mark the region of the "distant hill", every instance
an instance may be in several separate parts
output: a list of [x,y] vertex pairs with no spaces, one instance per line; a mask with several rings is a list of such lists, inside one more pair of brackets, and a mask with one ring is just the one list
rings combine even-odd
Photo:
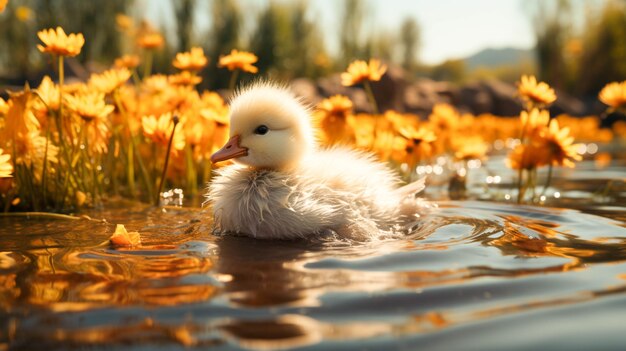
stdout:
[[476,53],[464,59],[467,71],[472,71],[477,68],[482,66],[490,68],[501,66],[510,66],[522,63],[535,62],[534,51],[531,49],[507,48],[487,48]]

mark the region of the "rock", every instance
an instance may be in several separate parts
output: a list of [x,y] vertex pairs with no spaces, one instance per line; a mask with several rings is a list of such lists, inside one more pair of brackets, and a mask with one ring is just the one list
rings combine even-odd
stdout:
[[460,88],[458,105],[474,114],[490,113],[493,108],[493,100],[491,95],[478,83],[470,83],[467,85]]
[[373,92],[377,102],[380,112],[391,109],[398,111],[403,111],[404,107],[404,90],[406,89],[407,83],[405,78],[407,74],[401,67],[395,66],[390,66],[379,82],[371,82]]
[[496,115],[503,116],[514,116],[519,115],[523,107],[517,97],[517,90],[515,86],[511,84],[496,80],[488,80],[479,83],[491,97],[492,101],[492,108],[490,112]]
[[550,112],[552,116],[556,116],[560,114],[566,114],[574,116],[582,116],[587,113],[587,109],[584,103],[580,100],[562,91],[556,91],[557,99],[550,108]]

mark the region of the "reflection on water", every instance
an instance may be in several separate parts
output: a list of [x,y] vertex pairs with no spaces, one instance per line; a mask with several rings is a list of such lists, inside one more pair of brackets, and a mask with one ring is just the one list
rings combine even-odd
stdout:
[[[626,208],[612,202],[579,210],[508,205],[490,202],[443,202],[402,239],[365,243],[260,241],[247,238],[213,236],[207,213],[196,209],[157,209],[120,202],[112,203],[107,211],[93,212],[92,218],[106,218],[109,223],[34,219],[0,219],[0,350],[63,349],[174,349],[182,347],[219,350],[242,349],[416,349],[605,349],[624,344],[623,318],[626,313]],[[124,223],[127,229],[141,231],[143,246],[119,251],[106,244],[117,223]]]

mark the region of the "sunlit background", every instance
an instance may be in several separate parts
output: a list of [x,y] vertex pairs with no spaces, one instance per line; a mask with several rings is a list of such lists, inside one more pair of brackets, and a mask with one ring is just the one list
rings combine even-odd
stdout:
[[[9,2],[7,10],[0,17],[0,45],[11,48],[0,53],[0,84],[20,85],[24,78],[36,83],[49,68],[44,57],[35,52],[36,31],[58,25],[70,32],[83,32],[87,43],[74,73],[78,75],[107,66],[117,57],[134,49],[120,32],[117,15],[126,14],[138,23],[145,19],[165,34],[168,43],[156,60],[156,71],[167,72],[172,70],[169,64],[174,54],[200,45],[214,62],[220,54],[228,53],[232,48],[247,49],[258,54],[260,71],[286,79],[297,77],[317,78],[344,69],[347,63],[358,58],[377,57],[405,69],[409,80],[422,77],[461,83],[479,79],[496,78],[512,83],[523,73],[534,73],[558,89],[577,96],[594,96],[606,82],[626,79],[626,19],[623,2],[610,0],[552,0],[548,1],[496,0],[464,1],[460,0],[428,1],[391,0],[387,1],[344,0],[296,1],[234,0],[200,1],[189,0],[69,1],[22,0]],[[204,71],[204,88],[226,88],[227,76],[214,68]]]

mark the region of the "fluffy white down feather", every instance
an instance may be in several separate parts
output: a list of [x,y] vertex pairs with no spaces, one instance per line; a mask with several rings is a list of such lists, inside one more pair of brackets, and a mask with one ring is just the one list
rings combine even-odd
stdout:
[[338,236],[358,240],[368,240],[382,231],[390,230],[399,223],[400,217],[417,215],[421,203],[414,196],[424,188],[424,179],[400,188],[397,174],[365,153],[339,147],[327,150],[319,150],[306,155],[297,168],[288,172],[263,169],[255,169],[242,165],[231,165],[218,170],[209,187],[207,197],[213,208],[215,225],[218,232],[233,233],[268,239],[293,239],[335,232]]

